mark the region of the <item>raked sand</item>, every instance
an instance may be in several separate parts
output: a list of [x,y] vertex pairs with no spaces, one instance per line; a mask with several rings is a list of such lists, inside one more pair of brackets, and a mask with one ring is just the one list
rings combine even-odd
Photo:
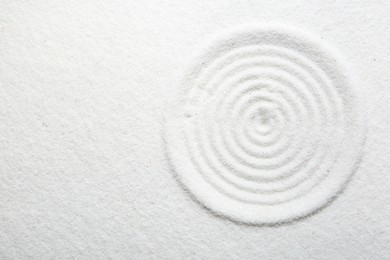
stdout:
[[240,28],[219,36],[196,57],[182,78],[182,82],[178,87],[181,94],[167,116],[165,138],[168,156],[179,179],[195,198],[216,213],[238,221],[253,224],[275,224],[303,217],[323,207],[342,191],[363,156],[363,144],[366,137],[364,122],[355,91],[354,80],[343,63],[342,58],[319,40],[294,28],[274,25],[254,25]]

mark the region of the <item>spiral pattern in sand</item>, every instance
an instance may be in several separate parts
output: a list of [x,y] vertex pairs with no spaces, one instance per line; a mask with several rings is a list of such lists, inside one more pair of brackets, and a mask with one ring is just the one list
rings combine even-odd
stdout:
[[356,110],[355,98],[345,71],[332,51],[307,35],[295,30],[271,27],[257,27],[242,29],[220,37],[208,46],[195,61],[183,79],[179,101],[167,121],[166,139],[169,157],[182,183],[196,198],[213,211],[239,221],[258,224],[285,221],[304,216],[326,204],[341,190],[351,174],[358,159],[363,138],[359,130],[360,124]]

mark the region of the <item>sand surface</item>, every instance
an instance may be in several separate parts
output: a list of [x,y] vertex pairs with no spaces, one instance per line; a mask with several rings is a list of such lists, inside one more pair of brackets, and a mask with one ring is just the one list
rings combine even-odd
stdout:
[[383,1],[126,1],[93,0],[78,1],[3,1],[0,5],[0,259],[390,259],[390,3]]

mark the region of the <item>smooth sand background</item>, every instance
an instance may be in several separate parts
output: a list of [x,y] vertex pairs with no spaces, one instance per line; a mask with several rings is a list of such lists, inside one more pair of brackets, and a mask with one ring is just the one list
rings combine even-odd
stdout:
[[[390,47],[390,4],[386,1],[175,1],[89,1],[1,1],[0,11],[0,259],[7,259],[231,259],[390,259]],[[335,46],[348,61],[364,104],[362,109],[369,115],[367,123],[369,131],[363,160],[344,193],[331,205],[312,217],[280,227],[257,227],[241,225],[215,216],[192,200],[174,179],[163,149],[162,126],[165,109],[178,89],[176,84],[183,67],[203,42],[218,33],[234,26],[265,22],[290,24],[308,31]]]

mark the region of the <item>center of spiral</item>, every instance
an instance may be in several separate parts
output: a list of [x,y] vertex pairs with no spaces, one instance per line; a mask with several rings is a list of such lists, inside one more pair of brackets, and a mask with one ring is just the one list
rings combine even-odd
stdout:
[[266,108],[259,108],[251,115],[250,119],[250,123],[252,127],[262,132],[267,132],[271,131],[274,125],[275,121],[274,115],[272,111],[270,109]]

